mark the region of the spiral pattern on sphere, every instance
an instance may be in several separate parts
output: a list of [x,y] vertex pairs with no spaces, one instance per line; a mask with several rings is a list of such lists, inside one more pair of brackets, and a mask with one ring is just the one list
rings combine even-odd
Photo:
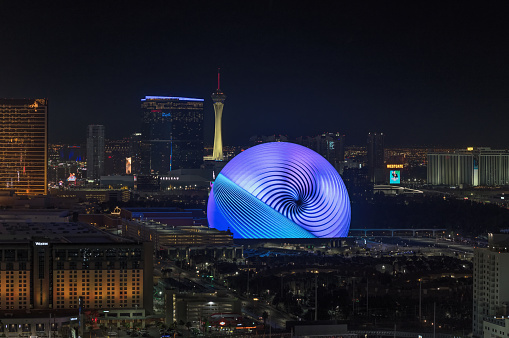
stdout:
[[209,198],[207,210],[209,225],[220,230],[230,230],[236,238],[312,238],[321,237],[330,238],[347,236],[350,223],[350,201],[344,184],[338,173],[327,160],[317,153],[305,147],[296,144],[283,142],[261,144],[248,149],[235,157],[224,167],[214,182]]

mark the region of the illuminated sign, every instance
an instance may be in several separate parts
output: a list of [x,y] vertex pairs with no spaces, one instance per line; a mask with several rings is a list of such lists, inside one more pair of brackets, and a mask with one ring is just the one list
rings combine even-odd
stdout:
[[387,168],[390,169],[403,169],[404,167],[404,165],[402,164],[387,164]]
[[474,149],[474,147],[467,147],[467,151],[473,151]]
[[222,321],[218,323],[220,324],[219,325],[223,326],[227,323],[223,321]]
[[71,173],[69,177],[68,176],[67,181],[71,182],[75,182],[76,181],[76,177],[74,173]]
[[131,161],[132,161],[131,157],[127,157],[126,160],[126,174],[131,174]]
[[47,246],[49,245],[48,242],[35,242],[35,245],[38,246]]
[[170,100],[189,101],[194,101],[203,102],[204,100],[205,99],[194,98],[178,97],[174,97],[156,96],[146,96],[145,99],[141,99],[141,101],[152,100]]
[[398,170],[391,170],[390,173],[390,184],[400,184],[400,171]]
[[161,116],[164,117],[171,117],[171,113],[162,113]]

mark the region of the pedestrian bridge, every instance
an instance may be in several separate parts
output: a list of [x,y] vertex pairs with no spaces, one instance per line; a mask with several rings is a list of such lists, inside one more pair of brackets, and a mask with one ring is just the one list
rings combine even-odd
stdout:
[[432,235],[434,238],[437,233],[444,233],[447,229],[430,229],[422,228],[420,229],[349,229],[349,236],[378,236],[376,237],[384,236],[388,236],[392,237],[397,236],[412,236],[412,237]]
[[358,337],[362,337],[362,336],[370,338],[372,337],[376,337],[380,338],[385,337],[392,337],[413,338],[454,338],[454,336],[450,334],[446,334],[440,333],[435,334],[431,332],[425,333],[412,332],[392,331],[385,330],[371,331],[367,331],[353,330],[348,332],[351,334],[357,334]]

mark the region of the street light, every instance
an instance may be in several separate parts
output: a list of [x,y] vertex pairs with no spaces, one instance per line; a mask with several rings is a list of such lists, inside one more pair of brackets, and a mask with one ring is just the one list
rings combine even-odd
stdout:
[[421,308],[422,304],[422,294],[421,290],[422,286],[422,280],[420,277],[419,282],[419,322],[421,322],[421,317],[422,319],[421,315],[422,311],[421,313],[422,306]]

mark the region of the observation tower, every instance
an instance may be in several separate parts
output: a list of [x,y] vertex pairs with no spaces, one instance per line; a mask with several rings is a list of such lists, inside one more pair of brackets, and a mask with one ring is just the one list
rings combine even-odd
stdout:
[[212,159],[216,161],[223,161],[223,152],[222,135],[221,122],[224,103],[226,96],[220,89],[220,73],[218,68],[218,83],[217,90],[211,96],[214,103],[215,119],[215,128],[214,141],[213,154]]

